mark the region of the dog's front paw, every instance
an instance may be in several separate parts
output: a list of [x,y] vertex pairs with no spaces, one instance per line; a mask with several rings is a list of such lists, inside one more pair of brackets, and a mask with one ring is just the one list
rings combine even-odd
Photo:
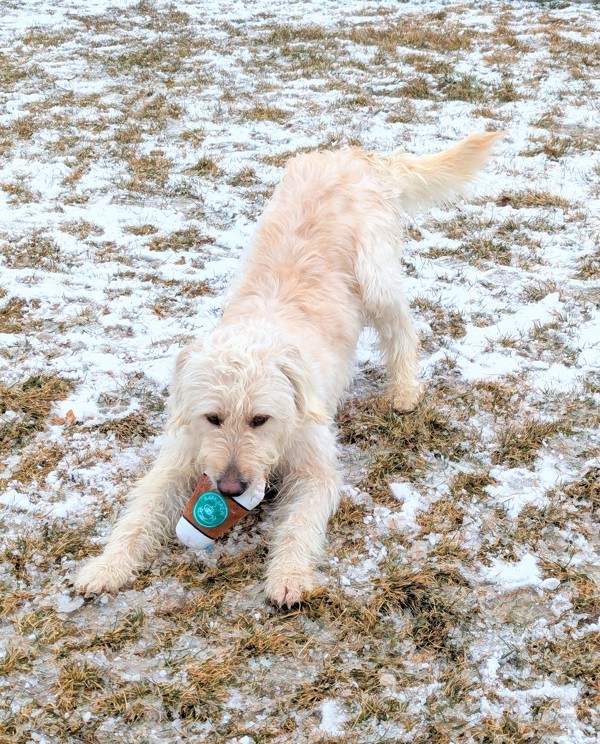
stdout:
[[285,606],[290,607],[298,603],[309,594],[314,588],[314,580],[311,574],[272,572],[267,575],[265,587],[266,593],[270,601],[279,606]]
[[424,390],[422,385],[419,383],[417,384],[395,389],[391,398],[392,407],[396,412],[401,414],[413,412],[417,407],[423,395]]
[[124,561],[103,555],[90,560],[82,566],[76,575],[73,584],[76,591],[84,595],[99,594],[104,592],[113,593],[119,590],[132,576],[132,571],[129,565]]

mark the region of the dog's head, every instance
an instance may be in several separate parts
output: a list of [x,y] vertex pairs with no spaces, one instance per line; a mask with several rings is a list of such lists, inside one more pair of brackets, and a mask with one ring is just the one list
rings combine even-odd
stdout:
[[326,423],[330,420],[317,393],[313,370],[308,367],[298,349],[291,345],[272,327],[240,325],[219,327],[204,339],[185,348],[179,355],[169,397],[170,429],[188,428],[197,445],[198,464],[224,494],[238,495],[248,488],[255,488],[281,459],[298,429],[312,422]]

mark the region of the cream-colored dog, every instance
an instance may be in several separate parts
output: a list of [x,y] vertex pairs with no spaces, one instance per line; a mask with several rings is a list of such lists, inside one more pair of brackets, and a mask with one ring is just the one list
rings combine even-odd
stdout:
[[260,221],[248,257],[220,322],[209,335],[182,350],[177,360],[168,404],[169,418],[165,441],[154,467],[136,486],[102,554],[85,564],[74,579],[77,590],[87,593],[118,590],[153,556],[172,532],[199,475],[204,471],[222,493],[234,495],[257,486],[268,474],[277,474],[281,487],[266,577],[266,594],[275,603],[292,605],[314,586],[313,570],[322,553],[328,520],[338,505],[340,483],[333,418],[352,373],[355,346],[365,323],[376,329],[387,370],[391,403],[399,411],[411,411],[418,403],[421,390],[417,364],[418,342],[403,293],[400,260],[403,232],[403,213],[448,201],[461,194],[487,160],[498,133],[474,134],[440,154],[415,157],[398,151],[381,156],[354,149],[300,155],[291,160]]

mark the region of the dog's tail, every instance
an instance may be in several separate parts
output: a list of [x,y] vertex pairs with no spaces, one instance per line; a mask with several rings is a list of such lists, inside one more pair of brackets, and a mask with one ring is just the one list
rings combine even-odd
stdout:
[[416,156],[397,150],[388,155],[374,156],[372,161],[375,166],[384,176],[391,187],[393,195],[400,200],[402,208],[410,212],[428,208],[437,204],[450,203],[466,193],[469,183],[473,181],[477,173],[489,160],[494,143],[506,134],[504,132],[486,132],[472,134],[443,152],[431,155]]

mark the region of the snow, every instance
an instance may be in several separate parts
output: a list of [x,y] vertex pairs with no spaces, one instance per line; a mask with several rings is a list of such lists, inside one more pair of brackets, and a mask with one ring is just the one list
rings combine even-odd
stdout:
[[[592,422],[600,367],[600,313],[591,282],[577,277],[578,260],[593,253],[598,225],[598,149],[575,147],[559,158],[522,155],[537,137],[583,135],[595,125],[597,80],[547,52],[551,36],[590,44],[598,40],[596,7],[586,3],[365,2],[193,1],[76,0],[0,0],[0,78],[5,60],[27,69],[26,79],[0,91],[1,185],[23,181],[35,197],[13,203],[7,190],[0,189],[0,249],[23,244],[36,230],[58,244],[57,265],[10,265],[11,254],[0,254],[0,309],[12,297],[28,302],[25,331],[0,333],[0,376],[9,385],[41,372],[68,377],[77,384],[65,399],[54,404],[48,420],[74,410],[76,425],[50,425],[23,452],[48,444],[64,446],[66,455],[45,477],[23,484],[17,477],[22,451],[11,453],[0,466],[3,541],[0,588],[23,594],[22,604],[0,624],[0,645],[16,640],[39,653],[32,668],[2,680],[13,713],[55,700],[61,640],[45,647],[39,631],[20,633],[18,623],[36,611],[58,619],[82,642],[117,625],[132,608],[142,608],[149,619],[142,638],[117,653],[79,650],[75,654],[124,681],[173,679],[189,660],[209,658],[210,643],[226,656],[245,621],[293,633],[293,615],[283,621],[265,604],[259,579],[234,588],[207,627],[177,628],[172,649],[155,655],[154,638],[173,630],[160,612],[173,601],[202,595],[202,585],[190,589],[168,570],[194,557],[170,544],[135,589],[89,603],[72,595],[67,584],[80,560],[71,555],[20,557],[22,536],[53,527],[90,530],[90,546],[103,541],[133,480],[146,469],[160,446],[165,390],[181,345],[213,328],[260,211],[262,197],[229,182],[244,167],[256,169],[257,192],[270,190],[282,173],[264,157],[353,138],[380,152],[400,146],[417,153],[439,150],[476,129],[505,127],[509,133],[474,192],[483,198],[409,218],[414,232],[406,242],[406,290],[422,340],[421,371],[429,390],[448,377],[456,413],[477,384],[513,382],[515,397],[497,416],[475,399],[467,421],[480,435],[459,463],[429,453],[421,475],[394,474],[385,506],[359,490],[368,467],[350,448],[339,448],[351,482],[344,494],[365,510],[357,525],[331,540],[321,572],[323,586],[366,606],[391,556],[409,567],[441,565],[436,549],[445,538],[469,556],[456,561],[479,605],[472,625],[451,641],[464,646],[470,674],[481,676],[454,712],[468,727],[506,715],[531,720],[532,703],[548,698],[557,701],[552,742],[592,744],[596,733],[584,714],[586,689],[535,669],[525,650],[530,639],[558,639],[565,644],[598,631],[598,624],[574,611],[577,584],[545,566],[550,562],[592,577],[596,527],[579,502],[560,501],[559,525],[547,525],[530,541],[511,544],[511,531],[533,509],[541,522],[564,488],[598,463],[599,436]],[[351,736],[360,697],[352,672],[382,671],[380,696],[408,704],[415,728],[408,732],[391,721],[366,720],[355,728],[362,741],[425,739],[445,687],[435,675],[448,668],[442,656],[415,649],[405,632],[414,618],[401,611],[376,621],[400,639],[388,659],[371,639],[371,648],[353,657],[354,634],[340,639],[334,622],[299,611],[296,621],[309,636],[300,659],[272,654],[249,661],[256,683],[245,698],[233,684],[221,719],[227,722],[238,708],[249,710],[231,744],[249,744],[275,723],[270,705],[289,679],[304,683],[316,677],[325,654],[347,657],[351,685],[334,689],[310,710],[293,710],[295,730],[276,742]],[[491,54],[478,43],[464,53],[358,44],[343,38],[335,64],[306,75],[264,41],[273,24],[295,28],[319,25],[335,34],[428,12],[492,35],[502,17],[527,50],[514,63],[490,58],[512,53],[504,42]],[[422,99],[412,101],[415,113],[410,122],[390,121],[406,102],[394,92],[419,72],[407,58],[410,52],[426,63],[448,62],[454,75],[469,74],[488,86],[511,80],[524,96],[490,103],[491,115],[477,113],[479,102]],[[140,41],[149,49],[173,36],[168,27],[151,29],[153,17],[171,9],[189,14],[184,33],[208,41],[165,80],[162,71],[111,69],[104,64]],[[496,463],[491,453],[499,430],[530,411],[546,420],[572,419],[575,434],[544,441],[531,465],[514,467]],[[452,254],[464,240],[448,238],[439,224],[459,216],[481,227],[482,237],[512,219],[519,233],[504,238],[512,250],[511,265],[464,260]],[[156,720],[125,723],[122,717],[109,715],[88,736],[108,743],[127,728],[133,738],[152,741],[209,740],[223,721],[196,722]],[[418,516],[451,497],[449,485],[458,474],[487,472],[493,481],[480,496],[464,501],[464,524],[452,531],[422,532]],[[143,124],[140,142],[124,155],[114,140],[157,93],[181,107],[181,114],[154,129]],[[167,188],[128,189],[127,154],[147,155],[158,150],[170,159]],[[265,506],[263,524],[237,532],[194,565],[199,572],[266,540],[272,514]],[[498,206],[498,193],[533,188],[577,201],[571,208]],[[97,428],[136,411],[146,416],[157,434],[124,444]],[[149,242],[192,226],[212,240],[206,257],[192,250],[152,251]],[[357,349],[358,392],[383,390],[367,376],[380,363],[374,336],[365,328]],[[461,315],[463,326],[456,335],[436,328],[436,315],[416,308],[418,297]],[[274,104],[291,114],[287,123],[250,122],[241,115],[257,103]],[[223,174],[211,180],[188,173],[203,154],[216,160]],[[87,699],[65,719],[96,726],[99,716]],[[209,281],[216,295],[182,299],[181,284]],[[74,159],[88,146],[92,154],[76,184],[65,186]],[[19,118],[30,118],[36,131],[5,146]],[[61,738],[27,726],[21,738],[49,742]],[[527,301],[525,288],[548,281],[547,295]],[[49,32],[67,37],[39,45],[25,36]],[[84,237],[67,226],[89,221],[97,232]],[[349,102],[359,89],[374,100],[364,107]],[[545,327],[556,344],[534,340],[538,328]],[[18,418],[18,411],[0,412],[0,427]],[[157,233],[137,236],[130,228],[153,225]],[[550,112],[553,122],[542,128],[533,123]],[[506,654],[510,648],[522,655],[514,666]],[[291,42],[286,52],[300,52],[304,42]],[[449,252],[432,260],[425,254],[435,249]],[[81,95],[97,96],[88,106],[79,103]],[[198,72],[186,78],[186,63]],[[524,237],[537,246],[528,253]]]
[[346,717],[339,704],[336,700],[328,699],[323,701],[320,707],[322,718],[320,728],[324,733],[333,736],[339,736],[343,734],[344,730],[343,725],[346,721]]
[[84,600],[82,596],[76,596],[74,597],[66,593],[62,593],[51,598],[55,610],[59,613],[69,614],[79,609],[84,604]]
[[417,512],[424,510],[426,506],[425,502],[422,497],[413,487],[411,483],[391,483],[390,488],[395,498],[402,502],[402,508],[399,514],[393,515],[392,519],[396,528],[400,530],[413,530],[417,528],[417,524],[415,520]]
[[523,556],[517,563],[509,563],[496,558],[492,559],[492,566],[482,568],[482,574],[487,581],[496,585],[503,591],[510,591],[524,587],[539,586],[543,583],[537,563],[537,557],[529,553]]

